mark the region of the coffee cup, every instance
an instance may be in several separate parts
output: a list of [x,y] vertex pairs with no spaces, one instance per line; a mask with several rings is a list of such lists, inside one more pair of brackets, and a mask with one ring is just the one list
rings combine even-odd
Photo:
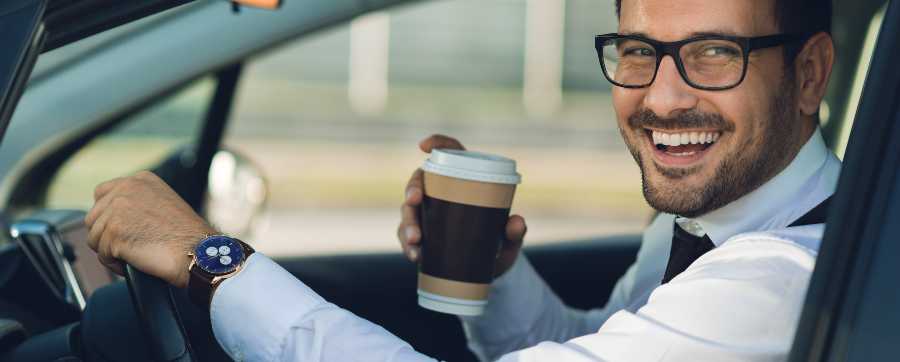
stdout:
[[424,177],[424,197],[421,206],[420,222],[422,234],[418,281],[418,302],[421,307],[444,313],[473,316],[482,314],[485,307],[497,257],[503,241],[515,190],[522,179],[516,170],[516,161],[504,157],[479,152],[444,149],[435,149],[423,165]]

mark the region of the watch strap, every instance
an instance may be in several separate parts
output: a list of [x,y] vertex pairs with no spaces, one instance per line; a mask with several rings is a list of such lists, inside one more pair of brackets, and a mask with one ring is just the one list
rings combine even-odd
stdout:
[[211,298],[213,293],[213,280],[214,276],[204,271],[194,264],[189,273],[190,274],[188,284],[188,295],[194,304],[203,308],[208,308],[211,302]]

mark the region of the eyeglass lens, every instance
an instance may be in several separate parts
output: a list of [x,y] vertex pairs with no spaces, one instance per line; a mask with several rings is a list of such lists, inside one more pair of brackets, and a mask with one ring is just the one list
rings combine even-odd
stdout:
[[[740,45],[730,40],[708,39],[694,41],[681,46],[679,53],[688,82],[701,87],[715,88],[735,86],[741,80],[745,65],[743,51]],[[648,86],[653,80],[657,71],[657,54],[654,46],[641,40],[626,38],[606,40],[602,47],[602,59],[607,77],[613,82],[623,86],[634,87]]]

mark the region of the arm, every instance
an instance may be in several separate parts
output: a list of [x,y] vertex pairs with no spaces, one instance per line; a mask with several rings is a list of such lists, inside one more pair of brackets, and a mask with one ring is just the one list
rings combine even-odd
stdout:
[[[527,229],[524,218],[514,214],[508,221],[505,241],[497,259],[496,272],[497,278],[493,284],[486,312],[482,317],[463,319],[463,325],[469,341],[469,348],[483,360],[492,360],[505,353],[543,341],[563,341],[595,331],[613,313],[645,299],[651,289],[658,286],[664,269],[671,237],[671,215],[660,215],[645,233],[638,260],[617,283],[606,306],[601,309],[583,311],[567,307],[550,289],[520,253],[523,239]],[[401,221],[397,231],[398,239],[405,254],[414,262],[419,259],[421,234],[417,213],[423,197],[422,170],[416,170],[408,182],[401,210]],[[434,135],[420,142],[419,147],[424,152],[430,152],[434,148],[465,149],[456,139],[440,135]]]
[[510,270],[493,284],[485,314],[478,317],[461,317],[466,335],[469,341],[469,347],[482,361],[495,360],[506,353],[535,345],[543,341],[562,342],[594,332],[615,312],[624,308],[628,300],[628,292],[634,285],[636,265],[632,265],[623,277],[619,279],[605,307],[586,311],[569,307],[550,289],[533,268],[525,256],[521,255]]
[[256,253],[249,258],[245,267],[239,274],[223,282],[216,290],[210,308],[213,331],[218,341],[233,359],[255,361],[375,361],[413,362],[434,360],[414,351],[412,347],[382,328],[326,301],[280,266],[260,253]]
[[[223,282],[214,295],[211,307],[211,318],[217,339],[234,359],[256,361],[393,361],[398,362],[431,361],[385,330],[327,302],[279,266],[261,254],[254,252],[241,272]],[[101,261],[113,270],[121,274],[120,260],[178,287],[184,288],[188,282],[189,251],[207,234],[216,233],[172,189],[152,173],[142,172],[134,176],[112,180],[98,186],[95,192],[96,203],[84,220],[90,228],[89,241]]]
[[586,311],[568,307],[539,276],[522,254],[508,272],[494,281],[485,314],[478,317],[462,317],[470,348],[482,360],[495,360],[505,353],[532,346],[544,341],[562,342],[597,331],[610,316],[622,309],[634,309],[645,302],[649,292],[658,286],[664,270],[670,244],[672,215],[661,214],[648,227],[644,233],[641,247],[636,260],[617,282],[604,307]]
[[504,356],[501,362],[549,360],[564,361],[775,361],[786,359],[791,345],[816,255],[788,241],[758,238],[741,240],[725,244],[703,256],[688,269],[669,283],[654,290],[647,304],[633,313],[623,309],[611,316],[597,332],[562,343],[548,342]]

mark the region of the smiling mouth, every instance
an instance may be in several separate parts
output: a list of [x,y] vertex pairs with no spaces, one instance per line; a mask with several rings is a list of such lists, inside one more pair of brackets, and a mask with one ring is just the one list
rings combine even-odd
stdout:
[[722,135],[722,131],[709,130],[699,131],[665,131],[650,129],[644,129],[648,139],[654,148],[654,153],[661,162],[665,164],[678,165],[685,165],[693,163],[703,157],[711,147],[713,147]]

